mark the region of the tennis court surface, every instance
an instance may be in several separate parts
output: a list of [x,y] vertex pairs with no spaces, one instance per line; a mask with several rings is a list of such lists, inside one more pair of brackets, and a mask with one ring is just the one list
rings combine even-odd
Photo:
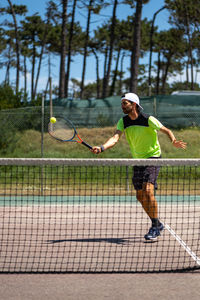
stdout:
[[[200,248],[199,243],[200,221],[200,160],[194,159],[155,160],[97,159],[0,159],[0,214],[1,218],[0,231],[1,242],[0,249],[0,273],[133,273],[186,271],[193,272],[199,272],[200,264]],[[165,225],[165,230],[155,243],[145,241],[144,236],[151,224],[136,198],[132,183],[133,165],[157,165],[161,166],[156,194],[156,198],[159,205],[159,217]]]

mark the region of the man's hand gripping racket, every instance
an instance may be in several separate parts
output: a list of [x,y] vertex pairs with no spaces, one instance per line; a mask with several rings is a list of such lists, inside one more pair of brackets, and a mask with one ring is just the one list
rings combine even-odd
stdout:
[[76,128],[75,127],[71,121],[66,118],[60,117],[59,116],[56,120],[56,122],[54,123],[49,122],[48,127],[48,132],[50,135],[50,136],[59,141],[64,142],[76,142],[85,146],[90,149],[92,149],[92,146],[83,141],[77,132]]

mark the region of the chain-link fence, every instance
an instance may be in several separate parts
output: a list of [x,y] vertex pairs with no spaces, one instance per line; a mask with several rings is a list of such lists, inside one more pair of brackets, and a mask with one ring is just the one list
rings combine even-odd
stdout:
[[[77,128],[85,127],[88,128],[115,126],[117,122],[122,116],[120,97],[112,97],[104,100],[75,100],[57,99],[53,101],[53,114],[55,117],[63,115],[71,120]],[[47,101],[43,107],[36,106],[34,107],[27,107],[0,111],[0,123],[1,127],[0,136],[0,143],[1,153],[7,154],[7,149],[12,150],[10,147],[15,147],[18,137],[18,133],[21,132],[28,131],[27,139],[26,143],[32,143],[34,140],[34,131],[41,133],[41,154],[43,151],[43,134],[47,131],[50,114],[49,104]],[[165,126],[176,129],[200,126],[200,96],[160,96],[158,97],[151,97],[141,98],[141,104],[144,108],[144,112],[154,116],[160,120],[163,124]]]
[[[107,99],[87,100],[74,100],[58,99],[54,101],[54,114],[64,114],[72,120],[78,126],[94,127],[111,126],[115,125],[122,115],[121,104],[120,97],[116,96]],[[200,96],[184,96],[170,95],[168,96],[158,96],[141,98],[141,104],[144,108],[144,112],[154,116],[160,120],[166,126],[173,128],[184,128],[192,126],[200,126]]]

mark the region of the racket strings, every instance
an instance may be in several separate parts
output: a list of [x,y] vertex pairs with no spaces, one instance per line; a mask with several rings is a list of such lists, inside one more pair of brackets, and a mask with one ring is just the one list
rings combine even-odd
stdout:
[[65,140],[69,140],[73,139],[74,135],[75,135],[75,131],[72,125],[71,124],[66,122],[66,120],[61,119],[57,119],[56,123],[52,124],[52,123],[49,124],[49,128],[50,134],[56,138],[57,138],[64,141]]

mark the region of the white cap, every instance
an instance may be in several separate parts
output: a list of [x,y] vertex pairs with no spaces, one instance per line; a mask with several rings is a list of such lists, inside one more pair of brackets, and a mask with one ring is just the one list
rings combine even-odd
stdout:
[[125,99],[132,102],[136,103],[141,109],[144,109],[140,106],[139,101],[140,103],[139,98],[136,94],[132,93],[127,93],[123,95],[121,99],[121,102],[124,98]]

